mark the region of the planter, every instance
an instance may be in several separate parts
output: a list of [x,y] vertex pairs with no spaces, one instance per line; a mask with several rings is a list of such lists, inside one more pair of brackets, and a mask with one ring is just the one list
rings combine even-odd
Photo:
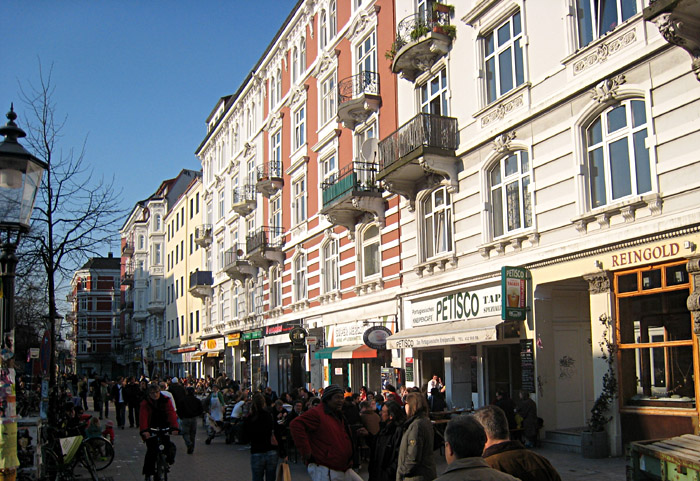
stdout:
[[594,432],[589,432],[585,431],[581,433],[581,450],[583,458],[605,458],[609,456],[609,451],[608,436],[606,431]]

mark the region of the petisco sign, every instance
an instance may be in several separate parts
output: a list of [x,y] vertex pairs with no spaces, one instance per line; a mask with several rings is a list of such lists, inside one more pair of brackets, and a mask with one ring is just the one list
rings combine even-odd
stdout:
[[503,266],[501,270],[501,288],[502,292],[501,299],[502,305],[501,318],[506,321],[512,320],[521,321],[526,319],[527,308],[526,304],[527,294],[527,280],[531,278],[529,270],[521,267],[515,267]]
[[422,301],[412,301],[411,306],[412,326],[416,327],[424,325],[494,316],[499,316],[501,312],[501,286],[493,286],[482,288],[467,288],[457,291],[450,292],[442,296]]

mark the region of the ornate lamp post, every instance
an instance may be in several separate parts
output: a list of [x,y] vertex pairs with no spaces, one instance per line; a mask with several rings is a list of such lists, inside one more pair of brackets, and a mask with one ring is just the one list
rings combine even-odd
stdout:
[[15,124],[16,115],[12,107],[7,115],[8,123],[0,128],[0,135],[6,137],[0,144],[0,305],[0,474],[4,475],[4,479],[13,479],[19,463],[16,453],[17,432],[15,393],[14,344],[15,321],[14,316],[14,292],[15,270],[17,263],[15,252],[22,234],[29,231],[31,216],[42,176],[48,165],[31,154],[18,143],[17,139],[25,137],[26,133]]

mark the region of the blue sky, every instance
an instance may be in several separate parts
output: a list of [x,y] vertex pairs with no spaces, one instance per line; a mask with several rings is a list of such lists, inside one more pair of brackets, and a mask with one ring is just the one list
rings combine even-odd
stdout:
[[53,64],[54,103],[58,117],[68,116],[61,147],[79,149],[87,136],[86,161],[98,176],[115,177],[116,186],[123,189],[123,207],[129,208],[155,191],[162,180],[173,177],[183,168],[200,169],[194,152],[206,134],[205,120],[220,97],[234,93],[265,50],[295,4],[296,0],[215,1],[115,0],[84,1],[64,0],[3,0],[0,21],[4,47],[0,55],[0,108],[3,125],[10,103],[14,101],[20,127],[25,126],[24,109],[20,102],[19,84],[38,83],[40,61],[45,71]]

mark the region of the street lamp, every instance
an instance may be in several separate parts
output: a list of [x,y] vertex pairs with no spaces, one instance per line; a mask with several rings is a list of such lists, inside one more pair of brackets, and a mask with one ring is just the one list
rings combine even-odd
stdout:
[[0,312],[0,341],[1,345],[0,358],[0,447],[7,450],[0,458],[0,473],[11,477],[19,465],[15,449],[10,449],[17,444],[17,430],[15,402],[14,337],[15,322],[14,317],[14,286],[17,258],[15,253],[22,234],[29,231],[31,216],[42,176],[48,165],[31,154],[18,143],[17,139],[25,137],[26,133],[15,124],[16,115],[11,104],[10,111],[7,115],[8,123],[0,128],[0,135],[6,137],[0,144],[0,290],[2,301]]

